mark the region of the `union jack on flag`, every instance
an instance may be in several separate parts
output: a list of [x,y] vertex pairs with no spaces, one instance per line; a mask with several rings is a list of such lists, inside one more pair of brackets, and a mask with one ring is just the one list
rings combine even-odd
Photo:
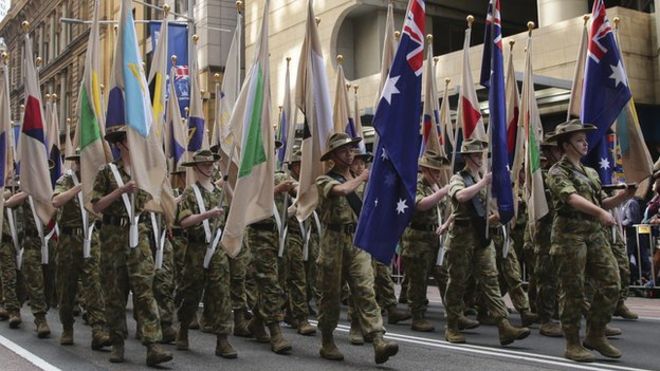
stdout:
[[175,67],[174,81],[175,90],[179,101],[180,110],[182,117],[186,117],[185,114],[185,108],[189,106],[190,98],[190,80],[189,69],[187,65],[181,65]]
[[403,34],[408,35],[412,42],[417,45],[414,49],[407,54],[406,58],[411,68],[417,76],[421,76],[424,58],[423,53],[424,49],[425,9],[425,5],[423,0],[415,0],[410,3],[408,12],[406,14],[405,22],[403,26]]

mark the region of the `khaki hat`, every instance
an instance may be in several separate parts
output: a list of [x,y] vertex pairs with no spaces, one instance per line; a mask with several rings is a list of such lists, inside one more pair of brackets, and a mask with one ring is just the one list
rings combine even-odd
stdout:
[[483,141],[476,139],[470,139],[462,143],[461,150],[456,153],[463,154],[467,154],[482,153],[487,151],[487,143]]
[[287,163],[292,164],[292,163],[301,162],[301,159],[302,155],[301,151],[297,150],[292,153],[290,158],[287,162]]
[[125,125],[121,125],[116,127],[108,128],[106,133],[104,137],[105,140],[113,144],[122,141],[125,137],[126,139],[126,127]]
[[78,161],[80,160],[80,148],[76,148],[75,152],[73,155],[67,156],[66,155],[65,160],[69,160]]
[[419,162],[419,166],[437,170],[442,170],[447,169],[450,163],[449,159],[445,156],[430,150],[424,154]]
[[200,150],[195,153],[191,161],[181,163],[181,166],[187,167],[191,167],[197,164],[208,163],[212,163],[216,162],[220,160],[221,156],[207,149]]
[[557,125],[553,134],[548,136],[545,141],[548,142],[557,142],[560,138],[577,133],[584,132],[589,132],[597,130],[596,126],[589,124],[584,124],[578,119],[574,119]]
[[554,135],[554,131],[550,132],[548,132],[543,140],[540,144],[540,147],[550,148],[551,147],[556,147],[559,145],[555,142],[557,141],[549,141],[548,139]]
[[324,161],[328,160],[331,154],[336,150],[342,147],[349,146],[354,146],[363,139],[359,137],[351,138],[348,134],[344,133],[335,133],[329,138],[327,151],[323,154],[320,160]]
[[367,151],[363,152],[359,148],[355,148],[354,151],[355,156],[356,158],[360,158],[365,162],[371,162],[373,159],[373,154]]

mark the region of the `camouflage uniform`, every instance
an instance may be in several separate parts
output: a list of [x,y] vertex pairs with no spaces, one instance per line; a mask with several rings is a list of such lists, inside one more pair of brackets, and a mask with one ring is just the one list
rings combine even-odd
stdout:
[[319,176],[316,182],[319,193],[318,213],[323,227],[320,243],[320,248],[318,260],[318,275],[317,286],[320,292],[318,326],[323,333],[332,333],[336,327],[339,319],[341,289],[344,282],[348,282],[360,325],[365,335],[384,334],[383,322],[379,307],[375,300],[373,271],[371,265],[371,258],[365,251],[353,246],[353,236],[356,227],[357,217],[349,205],[346,197],[336,197],[331,194],[332,188],[341,184],[329,175]]
[[392,279],[392,274],[391,267],[380,262],[372,258],[372,268],[374,272],[375,284],[374,291],[375,289],[376,298],[379,305],[382,309],[390,308],[397,305],[397,300],[394,287],[396,287]]
[[[426,303],[427,283],[429,275],[433,275],[437,282],[441,282],[440,267],[436,265],[439,248],[439,238],[435,232],[438,227],[438,220],[436,208],[434,207],[426,211],[415,210],[410,224],[404,231],[402,239],[402,256],[408,282],[407,297],[410,309],[413,316],[413,322],[423,319],[427,307]],[[433,188],[425,182],[421,175],[417,179],[416,205],[426,197],[434,194]]]
[[[24,252],[21,272],[24,279],[29,297],[30,308],[35,318],[45,316],[48,310],[48,305],[46,301],[44,282],[44,272],[42,268],[42,259],[41,244],[34,218],[29,205],[29,201],[27,198],[21,207],[23,211],[24,236],[23,241]],[[46,226],[43,226],[44,234],[46,234]],[[37,222],[42,223],[38,219]]]
[[537,284],[536,303],[536,310],[541,324],[550,322],[555,312],[557,301],[557,273],[554,260],[550,254],[551,246],[551,234],[554,215],[554,202],[552,202],[552,195],[547,185],[547,171],[543,172],[546,185],[545,192],[549,210],[548,214],[536,222],[533,236],[536,265],[534,270]]
[[523,288],[521,274],[521,266],[518,259],[517,252],[512,242],[509,247],[506,259],[503,255],[505,241],[501,225],[495,228],[491,228],[489,233],[493,241],[495,247],[496,261],[496,266],[499,273],[499,283],[502,295],[508,292],[514,307],[521,315],[530,312],[529,300],[527,294]]
[[[101,251],[101,262],[106,309],[106,319],[113,344],[123,347],[126,300],[130,288],[133,294],[142,344],[151,345],[162,340],[160,321],[158,306],[153,293],[154,271],[154,261],[152,256],[146,222],[146,214],[142,215],[138,224],[139,234],[138,245],[134,248],[129,247],[129,222],[126,209],[121,199],[118,199],[103,211],[103,224],[100,231],[100,239],[104,242]],[[109,165],[104,165],[97,174],[93,185],[92,203],[95,203],[118,187]],[[150,196],[139,189],[135,194],[135,213],[141,212]],[[123,162],[119,161],[115,163],[125,184],[130,181],[130,177],[124,169]]]
[[628,285],[630,274],[630,264],[628,259],[627,252],[623,236],[619,228],[614,228],[614,236],[611,228],[606,228],[605,233],[607,234],[610,245],[618,267],[620,279],[620,288],[617,302],[624,302],[628,297]]
[[[454,221],[449,231],[449,239],[445,258],[447,263],[448,279],[445,295],[445,301],[448,328],[458,328],[458,322],[464,308],[463,297],[471,275],[476,278],[483,299],[483,303],[494,320],[499,321],[507,318],[507,310],[501,297],[495,260],[495,250],[492,244],[480,237],[486,233],[477,230],[485,228],[485,223],[476,223],[477,218],[485,221],[485,202],[487,194],[487,186],[481,189],[475,198],[465,203],[459,203],[456,197],[457,193],[469,186],[464,179],[470,179],[473,185],[476,181],[466,169],[453,176],[450,181],[449,195],[451,198]],[[472,205],[477,203],[481,205],[483,215]]]
[[[83,250],[83,237],[82,218],[78,197],[74,196],[70,201],[65,204],[58,210],[57,221],[60,231],[59,240],[57,244],[57,276],[58,290],[60,299],[59,308],[60,321],[65,328],[73,326],[74,321],[73,310],[78,289],[78,281],[82,281],[81,294],[88,317],[88,321],[96,331],[103,329],[106,323],[105,316],[105,306],[101,284],[99,263],[100,257],[100,247],[98,243],[98,233],[93,234],[94,243],[91,242],[90,257],[84,259]],[[72,189],[75,185],[71,175],[66,174],[57,181],[54,191],[53,197]]]
[[[0,243],[0,270],[3,289],[4,307],[8,312],[18,314],[20,310],[21,304],[18,298],[18,278],[17,269],[16,250],[14,246],[8,220],[6,215],[9,209],[5,208],[2,232],[2,239]],[[15,217],[14,220],[19,220],[22,218],[17,214],[22,211],[21,206],[13,209]],[[16,225],[17,233],[22,232],[18,230],[20,225]],[[19,243],[21,237],[19,233]]]
[[[229,335],[232,330],[232,311],[230,293],[230,275],[229,260],[223,249],[218,246],[210,261],[208,269],[204,269],[203,264],[208,245],[202,223],[186,228],[189,243],[185,256],[185,261],[182,273],[181,290],[182,302],[177,314],[183,328],[189,326],[197,310],[204,291],[204,305],[209,308],[205,324],[211,328],[211,332],[217,335]],[[177,218],[179,222],[187,217],[201,213],[192,187],[189,187],[184,191]],[[197,183],[206,209],[209,210],[220,204],[223,194],[219,188],[214,187],[214,191],[209,191]],[[218,227],[224,226],[224,216],[208,220],[212,236]]]
[[600,181],[596,170],[580,165],[577,169],[565,156],[564,157],[550,169],[547,180],[556,212],[552,227],[551,238],[552,244],[550,253],[556,261],[560,287],[559,306],[560,318],[564,330],[574,331],[579,329],[585,301],[585,274],[596,281],[598,290],[595,295],[587,317],[591,327],[602,330],[610,320],[618,298],[620,280],[615,258],[611,249],[602,247],[609,245],[600,223],[592,217],[578,211],[568,204],[568,198],[573,194],[580,195],[599,207],[605,196],[601,189]]

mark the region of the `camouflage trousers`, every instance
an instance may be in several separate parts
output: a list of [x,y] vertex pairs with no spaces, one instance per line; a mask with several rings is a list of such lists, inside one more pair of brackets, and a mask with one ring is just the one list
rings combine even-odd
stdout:
[[[159,315],[161,323],[164,327],[171,325],[174,321],[175,306],[174,295],[175,290],[174,281],[174,258],[173,247],[169,240],[165,239],[163,250],[163,260],[161,268],[155,270],[153,287],[155,299],[159,309]],[[152,243],[152,255],[155,262],[155,247]]]
[[180,303],[179,288],[181,285],[182,274],[188,242],[188,240],[185,236],[177,235],[170,238],[170,243],[172,247],[173,261],[173,278],[175,290],[175,307],[178,307]]
[[445,293],[445,303],[448,326],[457,325],[458,318],[462,315],[464,307],[464,295],[472,277],[476,280],[478,289],[481,295],[481,302],[492,318],[499,320],[507,317],[506,307],[502,299],[498,282],[498,274],[495,259],[495,249],[492,243],[487,246],[483,247],[474,231],[473,223],[455,224],[451,227],[445,258],[447,265],[448,280]]
[[44,276],[44,271],[42,265],[41,241],[36,235],[28,235],[27,232],[23,242],[24,251],[21,272],[25,282],[31,310],[34,316],[45,314],[48,310],[48,306],[45,295]]
[[604,327],[610,320],[618,299],[620,280],[615,258],[600,226],[596,224],[591,233],[561,233],[557,216],[553,228],[551,253],[555,260],[559,285],[559,313],[562,326],[566,328],[579,328],[582,316],[586,309],[587,301],[585,297],[585,279],[590,278],[595,290],[593,300],[587,312],[587,320],[596,328]]
[[395,292],[395,285],[392,279],[391,267],[380,262],[372,258],[372,268],[374,272],[374,288],[377,302],[381,308],[385,309],[397,305],[397,300]]
[[232,306],[230,294],[230,266],[229,259],[224,251],[220,247],[216,250],[210,261],[208,270],[203,265],[207,247],[205,242],[190,242],[187,248],[182,274],[180,293],[181,297],[181,304],[178,310],[178,317],[183,326],[187,327],[193,319],[204,294],[204,324],[210,327],[215,334],[230,334],[233,328],[232,311]]
[[317,287],[317,275],[318,277],[317,261],[319,253],[319,239],[317,233],[312,232],[309,243],[308,250],[308,258],[305,262],[305,266],[307,282],[307,294],[308,302],[314,301],[317,305],[320,297],[320,293]]
[[0,244],[0,278],[2,282],[3,291],[4,307],[7,311],[16,311],[20,310],[21,304],[18,298],[18,277],[17,270],[16,251],[10,236],[3,235]]
[[521,275],[521,267],[514,244],[510,243],[506,258],[503,253],[505,243],[501,228],[496,229],[491,229],[490,234],[495,248],[496,260],[496,264],[499,279],[498,280],[502,296],[508,292],[514,307],[520,313],[527,312],[530,310],[529,299],[527,293],[523,287]]
[[318,326],[322,332],[331,332],[336,328],[339,318],[342,287],[346,281],[350,288],[350,292],[355,311],[352,315],[357,316],[364,334],[384,333],[382,316],[375,298],[374,287],[374,277],[369,254],[353,245],[353,234],[346,231],[334,231],[325,228],[321,237],[318,264],[318,275],[317,284],[320,292]]
[[100,251],[97,237],[91,245],[90,258],[83,258],[83,238],[81,229],[80,233],[61,233],[57,245],[57,278],[59,297],[59,314],[61,323],[65,326],[73,325],[74,321],[73,311],[79,286],[79,280],[82,284],[80,293],[88,316],[89,323],[95,327],[104,327],[106,322],[105,317],[105,306],[101,283],[99,263],[100,257]]
[[539,317],[540,323],[544,323],[549,322],[554,315],[557,303],[557,275],[555,263],[553,258],[550,254],[548,249],[542,249],[537,251],[536,256],[536,264],[534,272],[537,284],[535,301],[536,303],[536,312]]
[[284,249],[284,255],[280,260],[280,285],[286,292],[287,299],[285,305],[287,313],[294,319],[307,319],[308,315],[307,281],[306,276],[305,264],[303,260],[303,241],[300,229],[290,225],[288,231],[286,245]]
[[402,257],[408,283],[406,295],[411,313],[415,316],[420,317],[424,315],[427,309],[427,305],[425,301],[427,297],[427,285],[429,276],[433,276],[437,282],[442,282],[440,271],[440,267],[436,266],[437,256],[439,249],[439,245],[438,236],[432,231],[424,231],[407,228],[404,232],[402,240]]
[[273,223],[272,228],[252,226],[248,227],[248,242],[253,255],[252,264],[254,267],[254,275],[257,287],[257,296],[256,305],[253,311],[266,325],[281,321],[285,318],[282,309],[284,301],[284,293],[280,285],[278,266],[278,254],[279,244],[278,233]]
[[620,280],[620,288],[619,292],[618,301],[624,301],[628,298],[628,294],[629,278],[631,273],[630,270],[630,263],[628,259],[626,248],[625,244],[622,242],[618,242],[611,245],[612,251],[616,261],[619,272]]
[[235,310],[248,310],[248,301],[246,287],[247,272],[252,258],[247,238],[244,238],[241,250],[235,258],[229,258],[230,278],[230,292],[232,307]]
[[106,318],[113,344],[123,343],[124,335],[126,300],[130,288],[133,294],[134,307],[143,345],[160,342],[162,336],[158,305],[154,296],[153,286],[155,273],[154,268],[154,262],[151,251],[147,229],[144,224],[139,223],[139,244],[134,248],[129,248],[128,233],[129,227],[104,224],[100,231],[100,237],[103,242],[101,250],[102,284],[105,295],[106,313]]

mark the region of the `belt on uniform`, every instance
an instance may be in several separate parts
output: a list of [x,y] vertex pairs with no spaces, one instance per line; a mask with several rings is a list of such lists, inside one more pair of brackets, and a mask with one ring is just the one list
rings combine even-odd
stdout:
[[472,225],[472,221],[468,219],[455,219],[453,222],[454,225],[457,226],[463,227]]
[[103,224],[108,225],[119,226],[123,227],[129,225],[130,223],[128,218],[126,217],[119,217],[108,215],[104,215],[103,218]]
[[82,227],[71,227],[64,226],[60,227],[61,234],[78,235],[82,235],[84,232]]
[[250,225],[250,227],[256,230],[269,231],[275,231],[276,227],[275,223],[269,222],[263,222],[259,223],[255,223]]
[[433,232],[437,230],[438,226],[437,224],[421,224],[411,223],[409,227],[410,228],[414,230],[420,231]]
[[351,233],[355,233],[356,229],[356,224],[327,224],[326,227],[329,231],[330,230],[337,232]]
[[172,231],[172,236],[175,237],[181,237],[185,236],[183,228],[173,228]]

